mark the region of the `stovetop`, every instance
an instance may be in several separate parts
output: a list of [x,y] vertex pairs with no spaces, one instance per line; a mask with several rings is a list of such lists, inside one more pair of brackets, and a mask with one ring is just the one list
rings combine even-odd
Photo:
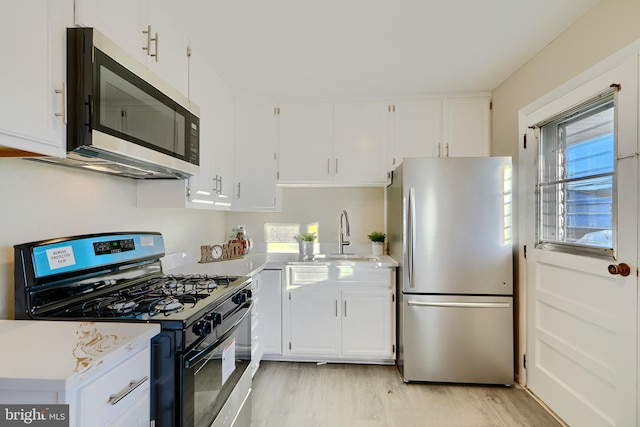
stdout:
[[[205,275],[167,275],[152,278],[136,284],[128,284],[115,291],[103,293],[101,290],[117,284],[115,279],[100,281],[94,284],[93,291],[100,295],[89,298],[80,298],[62,307],[49,311],[48,317],[61,318],[79,318],[101,320],[115,319],[150,320],[160,321],[167,320],[187,320],[195,315],[200,309],[214,307],[243,282],[242,277]],[[34,298],[36,308],[47,303],[40,294],[40,300]]]

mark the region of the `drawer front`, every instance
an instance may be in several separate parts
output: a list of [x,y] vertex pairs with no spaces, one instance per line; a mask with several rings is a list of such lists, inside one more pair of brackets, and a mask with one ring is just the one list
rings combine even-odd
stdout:
[[[110,370],[87,386],[81,388],[79,393],[80,421],[79,425],[85,426],[94,425],[107,426],[140,400],[149,402],[150,382],[150,349],[147,347],[119,365]],[[147,404],[147,414],[150,409]]]

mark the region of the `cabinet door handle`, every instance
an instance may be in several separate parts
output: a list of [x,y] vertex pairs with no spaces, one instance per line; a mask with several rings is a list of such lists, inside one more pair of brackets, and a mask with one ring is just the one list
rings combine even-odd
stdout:
[[338,158],[336,158],[335,161],[335,174],[338,174],[339,173],[338,164]]
[[330,159],[327,159],[327,174],[330,174]]
[[238,182],[237,189],[237,198],[240,199],[241,197],[241,182]]
[[149,378],[147,375],[138,380],[132,380],[129,385],[119,392],[115,394],[110,395],[109,401],[111,405],[115,405],[124,398],[148,380]]
[[61,94],[62,96],[62,112],[60,113],[55,113],[56,118],[57,117],[62,117],[63,123],[63,124],[67,125],[67,99],[66,82],[62,82],[62,89],[56,89],[55,92],[57,94]]
[[445,148],[445,157],[449,157],[449,145],[450,144],[446,143]]
[[143,46],[142,48],[149,56],[150,51],[151,37],[151,27],[149,24],[147,27],[147,30],[143,30],[142,33],[147,35],[147,42],[146,46]]
[[[155,58],[155,62],[158,62],[158,33],[155,33],[155,37],[151,38],[151,25],[147,25],[147,30],[143,30],[142,33],[147,35],[147,45],[142,47],[143,50],[147,52],[147,55]],[[150,49],[151,47],[151,42],[155,42],[155,53],[152,54]]]
[[344,316],[346,319],[347,315],[347,302],[345,299],[344,304]]
[[153,41],[154,41],[155,46],[155,50],[153,54],[150,54],[151,57],[154,57],[156,63],[159,59],[159,38],[158,33],[155,33],[155,37],[150,40]]
[[335,300],[335,317],[338,317],[338,300]]
[[441,144],[438,144],[437,153],[437,157],[441,157]]

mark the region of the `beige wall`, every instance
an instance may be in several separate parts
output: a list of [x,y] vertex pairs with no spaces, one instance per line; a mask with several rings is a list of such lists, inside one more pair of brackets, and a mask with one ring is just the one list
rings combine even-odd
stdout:
[[493,155],[511,155],[517,158],[519,145],[518,124],[518,111],[550,91],[640,38],[640,0],[603,0],[564,33],[546,47],[526,64],[493,91],[493,120],[492,124],[493,134]]
[[344,251],[348,252],[363,253],[370,249],[370,243],[366,235],[373,231],[384,231],[384,188],[301,188],[294,187],[282,189],[282,212],[272,213],[245,213],[231,212],[227,213],[226,222],[228,231],[240,224],[246,225],[248,233],[258,248],[263,248],[265,243],[264,232],[264,223],[296,223],[301,225],[303,232],[306,225],[317,222],[319,227],[318,243],[322,244],[323,250],[332,251],[337,250],[339,214],[342,210],[347,210],[351,227],[351,237],[347,238],[352,244]]
[[[555,89],[605,60],[617,52],[640,39],[640,0],[603,0],[499,86],[493,91],[492,132],[492,155],[513,155],[515,168],[514,175],[514,190],[519,188],[518,154],[523,141],[518,126],[518,112],[543,97]],[[525,349],[524,337],[525,327],[524,316],[525,292],[523,280],[517,280],[518,344],[519,353],[516,366],[521,367],[522,355]],[[523,243],[515,236],[516,260],[521,259],[521,250]],[[519,207],[517,197],[514,204],[515,220],[521,222],[520,229],[524,228],[518,214]],[[524,273],[516,262],[516,278],[522,278]]]

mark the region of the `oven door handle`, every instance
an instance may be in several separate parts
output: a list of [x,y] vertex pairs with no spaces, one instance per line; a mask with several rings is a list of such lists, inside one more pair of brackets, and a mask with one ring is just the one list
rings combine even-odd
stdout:
[[218,339],[204,348],[199,350],[195,349],[190,352],[186,354],[184,360],[185,368],[189,369],[196,363],[200,360],[214,348],[218,346],[222,342],[231,336],[236,328],[251,312],[253,305],[253,301],[245,303],[242,307],[246,307],[247,309],[240,319],[239,319]]

